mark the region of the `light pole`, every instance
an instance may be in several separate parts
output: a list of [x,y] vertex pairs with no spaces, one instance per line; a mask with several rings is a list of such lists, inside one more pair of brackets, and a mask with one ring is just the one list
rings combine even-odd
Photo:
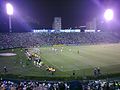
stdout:
[[7,13],[9,17],[9,32],[12,32],[12,28],[11,17],[13,14],[13,8],[12,4],[8,3],[6,5]]

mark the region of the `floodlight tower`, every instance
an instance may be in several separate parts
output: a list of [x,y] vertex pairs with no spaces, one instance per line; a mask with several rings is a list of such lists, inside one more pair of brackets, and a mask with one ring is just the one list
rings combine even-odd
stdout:
[[13,14],[13,8],[12,4],[8,3],[7,2],[6,7],[7,13],[9,17],[9,32],[12,32],[12,28],[11,17]]

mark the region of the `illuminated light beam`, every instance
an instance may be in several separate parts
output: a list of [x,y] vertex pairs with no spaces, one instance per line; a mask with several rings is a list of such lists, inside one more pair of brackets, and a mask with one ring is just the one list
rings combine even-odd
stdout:
[[113,19],[114,15],[114,13],[112,9],[107,9],[104,13],[104,17],[106,21],[111,21]]

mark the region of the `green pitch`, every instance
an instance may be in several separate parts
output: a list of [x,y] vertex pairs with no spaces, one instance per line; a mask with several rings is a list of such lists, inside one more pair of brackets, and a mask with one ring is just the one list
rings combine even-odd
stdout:
[[[44,64],[54,68],[56,69],[56,73],[55,71],[54,76],[62,77],[72,76],[73,72],[75,72],[75,75],[78,76],[85,76],[89,75],[92,76],[93,74],[93,69],[96,67],[100,67],[102,75],[103,74],[109,74],[120,73],[120,44],[103,44],[99,45],[88,45],[76,46],[72,46],[58,45],[51,47],[29,48],[33,53],[36,52],[41,58]],[[4,57],[0,56],[0,72],[3,73],[4,73],[3,67],[6,66],[8,71],[7,73],[10,74],[28,76],[40,76],[40,77],[44,76],[48,77],[51,76],[51,73],[47,71],[46,71],[45,67],[41,67],[41,68],[35,66],[32,61],[28,61],[27,58],[24,53],[25,52],[24,49],[16,48],[18,49],[11,50],[13,49],[5,50],[1,50],[0,53],[3,52],[12,52],[17,54],[16,56],[6,57]]]

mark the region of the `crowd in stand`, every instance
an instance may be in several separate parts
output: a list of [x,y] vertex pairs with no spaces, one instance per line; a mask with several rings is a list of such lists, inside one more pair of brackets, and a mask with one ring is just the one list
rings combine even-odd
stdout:
[[93,81],[94,80],[90,81],[72,81],[68,82],[58,81],[43,81],[45,82],[41,81],[10,81],[2,80],[0,83],[0,90],[120,90],[120,81],[113,81],[101,80],[103,81],[99,80]]
[[82,32],[80,33],[50,33],[52,34],[46,33],[34,33],[30,32],[28,33],[0,33],[0,49],[8,48],[23,47],[27,47],[40,46],[47,45],[64,44],[68,45],[71,44],[78,44],[76,45],[83,44],[91,44],[108,43],[116,43],[120,42],[120,37],[118,33],[111,33],[103,32],[87,33]]
[[4,81],[6,80],[0,82],[0,90],[68,90],[69,89],[69,85],[67,83],[61,82],[40,82],[26,81],[19,81],[21,82],[17,81],[16,82],[10,81]]

